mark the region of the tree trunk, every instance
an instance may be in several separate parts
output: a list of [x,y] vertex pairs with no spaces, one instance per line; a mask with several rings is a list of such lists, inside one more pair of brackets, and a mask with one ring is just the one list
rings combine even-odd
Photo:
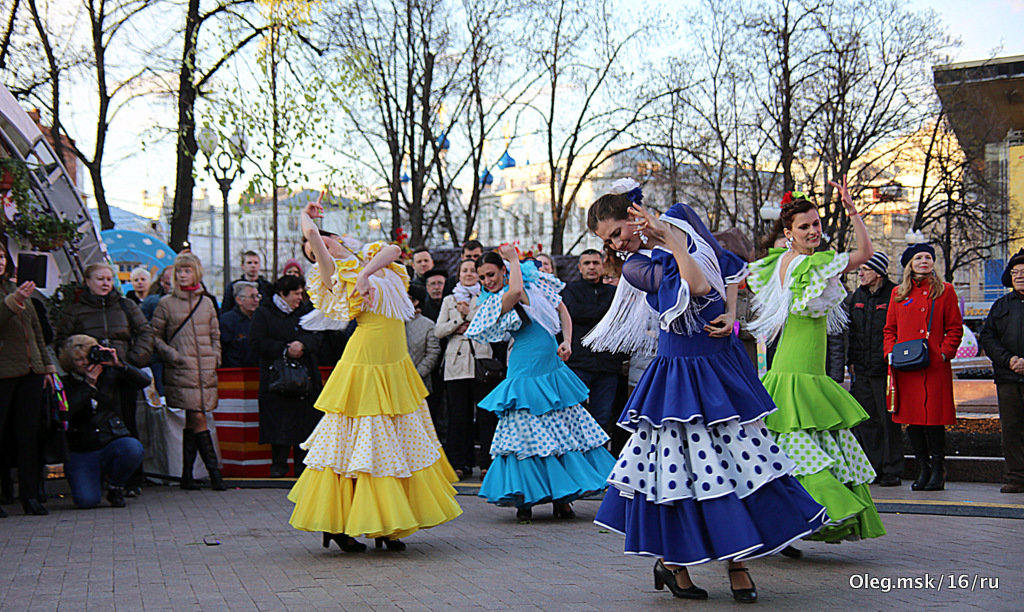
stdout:
[[195,84],[195,55],[200,23],[199,12],[200,4],[199,0],[189,0],[186,16],[182,60],[179,75],[178,110],[178,137],[176,141],[176,160],[175,189],[170,224],[170,239],[169,246],[175,251],[180,251],[188,239],[193,200],[194,181],[193,166],[198,149],[195,137],[194,107],[197,95]]

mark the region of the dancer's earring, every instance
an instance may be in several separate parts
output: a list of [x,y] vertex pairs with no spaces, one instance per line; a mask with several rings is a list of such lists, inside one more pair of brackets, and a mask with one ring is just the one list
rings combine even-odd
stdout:
[[642,244],[647,244],[649,239],[646,235],[641,232],[640,234],[639,232],[639,238]]
[[786,248],[790,250],[792,250],[793,246],[793,240],[790,236],[786,240]]

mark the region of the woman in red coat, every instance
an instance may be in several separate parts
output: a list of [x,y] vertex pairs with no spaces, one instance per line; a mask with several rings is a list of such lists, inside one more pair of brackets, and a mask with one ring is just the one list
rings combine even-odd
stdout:
[[897,343],[924,338],[928,339],[929,364],[926,368],[912,371],[893,371],[894,380],[888,392],[893,422],[908,424],[907,431],[919,465],[919,475],[910,488],[914,490],[940,490],[944,489],[945,425],[954,425],[956,416],[953,394],[951,361],[961,341],[963,323],[958,300],[952,285],[942,281],[934,271],[934,248],[927,244],[913,244],[902,253],[901,260],[904,270],[902,282],[893,291],[884,332],[884,351],[888,357]]

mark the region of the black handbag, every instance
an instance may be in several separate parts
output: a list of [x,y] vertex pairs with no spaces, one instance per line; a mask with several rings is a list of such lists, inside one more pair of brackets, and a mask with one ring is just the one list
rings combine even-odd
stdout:
[[492,387],[500,383],[506,377],[506,367],[501,361],[493,357],[477,358],[473,346],[473,341],[468,339],[470,352],[474,362],[474,377],[476,381],[484,385]]
[[927,368],[930,363],[928,340],[934,307],[934,300],[932,300],[928,321],[925,338],[906,341],[895,344],[890,355],[890,362],[893,368],[900,371],[912,371]]
[[271,393],[287,397],[303,397],[308,394],[310,386],[310,376],[307,366],[285,355],[271,362],[269,369],[269,378],[268,389]]
[[90,445],[97,449],[101,449],[114,440],[131,436],[131,434],[121,417],[111,410],[99,410],[92,413],[90,420],[93,430],[91,438]]

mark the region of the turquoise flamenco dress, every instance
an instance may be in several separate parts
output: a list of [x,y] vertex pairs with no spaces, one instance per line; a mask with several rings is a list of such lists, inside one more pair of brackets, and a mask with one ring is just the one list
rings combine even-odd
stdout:
[[846,293],[839,283],[839,276],[847,266],[850,256],[829,251],[797,256],[790,262],[784,280],[780,275],[779,264],[786,249],[773,248],[766,257],[752,264],[748,284],[755,293],[755,306],[760,316],[751,326],[751,332],[767,342],[781,334],[772,367],[761,379],[779,410],[766,417],[765,422],[777,443],[797,464],[794,475],[817,502],[825,506],[833,523],[807,539],[833,542],[878,537],[886,533],[867,486],[876,478],[872,466],[850,429],[869,418],[860,404],[825,372],[827,334],[840,332],[846,325],[845,311],[841,305]]
[[524,508],[546,502],[565,503],[604,489],[615,459],[603,446],[610,438],[580,403],[588,398],[588,387],[558,358],[556,336],[558,321],[557,306],[561,301],[559,294],[564,284],[553,276],[538,272],[533,266],[523,266],[524,287],[531,303],[523,308],[525,319],[515,309],[501,314],[501,300],[507,286],[498,293],[483,292],[479,299],[480,305],[465,335],[478,342],[495,342],[512,337],[506,377],[479,404],[480,408],[497,414],[498,422],[490,451],[492,461],[478,495],[497,505]]

